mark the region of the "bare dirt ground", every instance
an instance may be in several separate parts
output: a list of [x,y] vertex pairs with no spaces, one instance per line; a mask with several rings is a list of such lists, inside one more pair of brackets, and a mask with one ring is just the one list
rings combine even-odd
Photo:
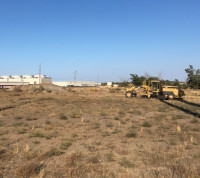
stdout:
[[[124,89],[120,88],[113,89],[99,88],[74,88],[70,89],[60,89],[53,93],[50,89],[43,91],[39,89],[30,92],[30,89],[22,91],[19,90],[9,91],[0,90],[0,177],[12,178],[23,177],[73,177],[124,178],[141,177],[146,178],[157,177],[200,177],[200,122],[199,118],[200,112],[200,92],[195,93],[194,97],[184,97],[190,104],[177,101],[166,101],[172,105],[169,105],[156,99],[135,98],[129,99],[124,98]],[[191,103],[197,103],[193,106]],[[179,106],[179,109],[173,106]],[[182,111],[180,108],[186,108]]]

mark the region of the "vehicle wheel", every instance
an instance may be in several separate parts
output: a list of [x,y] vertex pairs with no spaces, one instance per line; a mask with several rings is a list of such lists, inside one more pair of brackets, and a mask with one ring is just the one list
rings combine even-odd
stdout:
[[162,93],[160,96],[159,94],[159,99],[162,100],[166,99],[165,98],[165,97]]
[[171,100],[175,99],[174,98],[174,97],[171,93],[169,96],[168,94],[168,99]]
[[137,95],[137,93],[133,93],[133,97],[136,97]]
[[125,94],[125,97],[128,98],[132,98],[133,97],[133,93],[131,91],[127,91]]

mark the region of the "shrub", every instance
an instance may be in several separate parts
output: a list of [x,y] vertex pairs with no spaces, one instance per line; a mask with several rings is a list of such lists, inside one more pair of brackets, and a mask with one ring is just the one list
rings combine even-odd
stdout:
[[20,120],[24,117],[20,116],[15,116],[14,119],[16,120]]
[[71,114],[71,118],[81,118],[82,116],[82,114],[77,112],[74,112]]
[[66,89],[68,90],[66,91],[71,92],[76,92],[74,89],[73,91],[71,87],[70,87]]
[[67,116],[63,115],[65,114],[60,114],[59,119],[62,120],[67,120]]
[[50,139],[57,136],[59,134],[56,132],[52,132],[54,133],[47,134],[45,137],[46,139]]
[[125,112],[120,110],[118,113],[119,115],[124,116],[125,114]]
[[139,110],[133,110],[128,112],[131,114],[136,115],[142,115],[142,112]]
[[96,129],[100,128],[100,123],[99,122],[95,122],[93,127],[91,128]]
[[116,89],[114,88],[109,88],[109,93],[115,93],[116,91]]
[[45,90],[45,88],[41,86],[40,86],[36,88],[32,91],[37,92],[41,92]]
[[18,129],[18,134],[23,134],[27,132],[27,129],[23,128],[19,130]]
[[194,127],[196,128],[192,128],[191,130],[197,132],[199,132],[200,130],[198,127]]
[[64,141],[66,142],[62,142],[60,148],[64,150],[66,150],[73,144],[69,141]]
[[124,156],[121,161],[119,163],[122,167],[126,168],[130,168],[134,167],[134,164],[126,158]]
[[81,152],[76,152],[74,153],[73,153],[67,156],[66,162],[66,166],[69,167],[74,167],[78,164],[76,163],[80,163],[80,160],[81,162],[84,156]]
[[114,117],[114,120],[120,120],[120,118],[118,117]]
[[39,132],[32,132],[29,137],[32,138],[30,137],[34,137],[43,138],[44,136],[45,135]]
[[89,162],[94,164],[99,163],[99,156],[94,156],[90,157],[88,161],[89,161]]
[[51,123],[48,119],[47,121],[46,119],[45,124],[49,125]]
[[114,126],[113,123],[109,122],[111,123],[107,123],[106,126],[109,127],[113,127]]
[[34,175],[40,174],[39,173],[42,166],[41,164],[33,162],[29,163],[27,165],[27,163],[18,169],[17,168],[17,172],[16,172],[18,176],[25,177],[32,177]]
[[55,148],[54,148],[50,150],[45,153],[41,156],[41,159],[44,159],[50,157],[63,155],[61,154],[65,153]]
[[170,145],[174,145],[174,146],[178,144],[173,140],[171,140],[170,143]]
[[110,152],[106,154],[106,161],[111,162],[115,161],[114,160],[114,156],[112,152]]
[[130,138],[134,138],[138,135],[133,131],[129,131],[126,135],[126,137]]
[[107,113],[106,113],[102,111],[100,114],[102,116],[107,116]]
[[124,120],[120,120],[121,125],[122,124],[126,124],[126,122]]
[[183,119],[186,117],[183,115],[174,115],[176,116],[172,116],[172,120]]
[[28,121],[37,120],[39,118],[34,118],[26,117],[27,122]]
[[198,123],[198,121],[195,117],[191,122],[192,123]]
[[37,141],[33,141],[34,144],[39,144],[40,142],[36,140]]
[[17,86],[13,88],[15,89],[12,91],[17,92],[22,92],[21,87]]
[[117,134],[119,131],[116,127],[112,132],[112,134]]
[[46,91],[47,93],[51,93],[52,91],[52,90],[47,88]]
[[152,127],[152,125],[147,121],[146,121],[141,125],[144,127]]

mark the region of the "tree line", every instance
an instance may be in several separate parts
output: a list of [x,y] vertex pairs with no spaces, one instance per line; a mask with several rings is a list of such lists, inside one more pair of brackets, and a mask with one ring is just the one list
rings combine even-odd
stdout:
[[[187,74],[187,78],[186,82],[181,82],[177,79],[176,79],[173,81],[168,80],[164,80],[164,84],[166,85],[177,86],[185,89],[188,88],[196,89],[200,89],[200,69],[194,69],[192,65],[189,65],[189,68],[186,68],[185,71]],[[139,76],[136,74],[130,74],[131,78],[130,76],[131,83],[132,83],[136,86],[141,86],[144,80],[161,80],[161,78],[159,77],[155,77],[149,76],[145,74],[144,76]],[[123,82],[120,84],[125,85],[129,82]]]

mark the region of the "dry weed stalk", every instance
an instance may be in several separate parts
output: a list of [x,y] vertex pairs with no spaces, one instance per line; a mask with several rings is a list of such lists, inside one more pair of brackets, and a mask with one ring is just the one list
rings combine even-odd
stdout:
[[194,141],[194,139],[192,135],[190,138],[191,143],[195,142]]
[[32,129],[33,131],[35,127],[35,126],[33,124]]
[[81,117],[81,122],[84,123],[84,117]]
[[51,117],[58,115],[54,112],[53,112],[48,115]]
[[187,142],[185,140],[184,142],[184,146],[186,147],[187,146]]
[[44,168],[40,170],[39,177],[42,178],[44,177],[45,173],[45,172]]
[[181,132],[181,128],[178,124],[177,128],[177,132]]
[[25,152],[29,152],[30,148],[28,144],[26,144],[25,151]]
[[17,155],[19,152],[19,144],[17,142],[16,146],[16,150],[15,151]]

